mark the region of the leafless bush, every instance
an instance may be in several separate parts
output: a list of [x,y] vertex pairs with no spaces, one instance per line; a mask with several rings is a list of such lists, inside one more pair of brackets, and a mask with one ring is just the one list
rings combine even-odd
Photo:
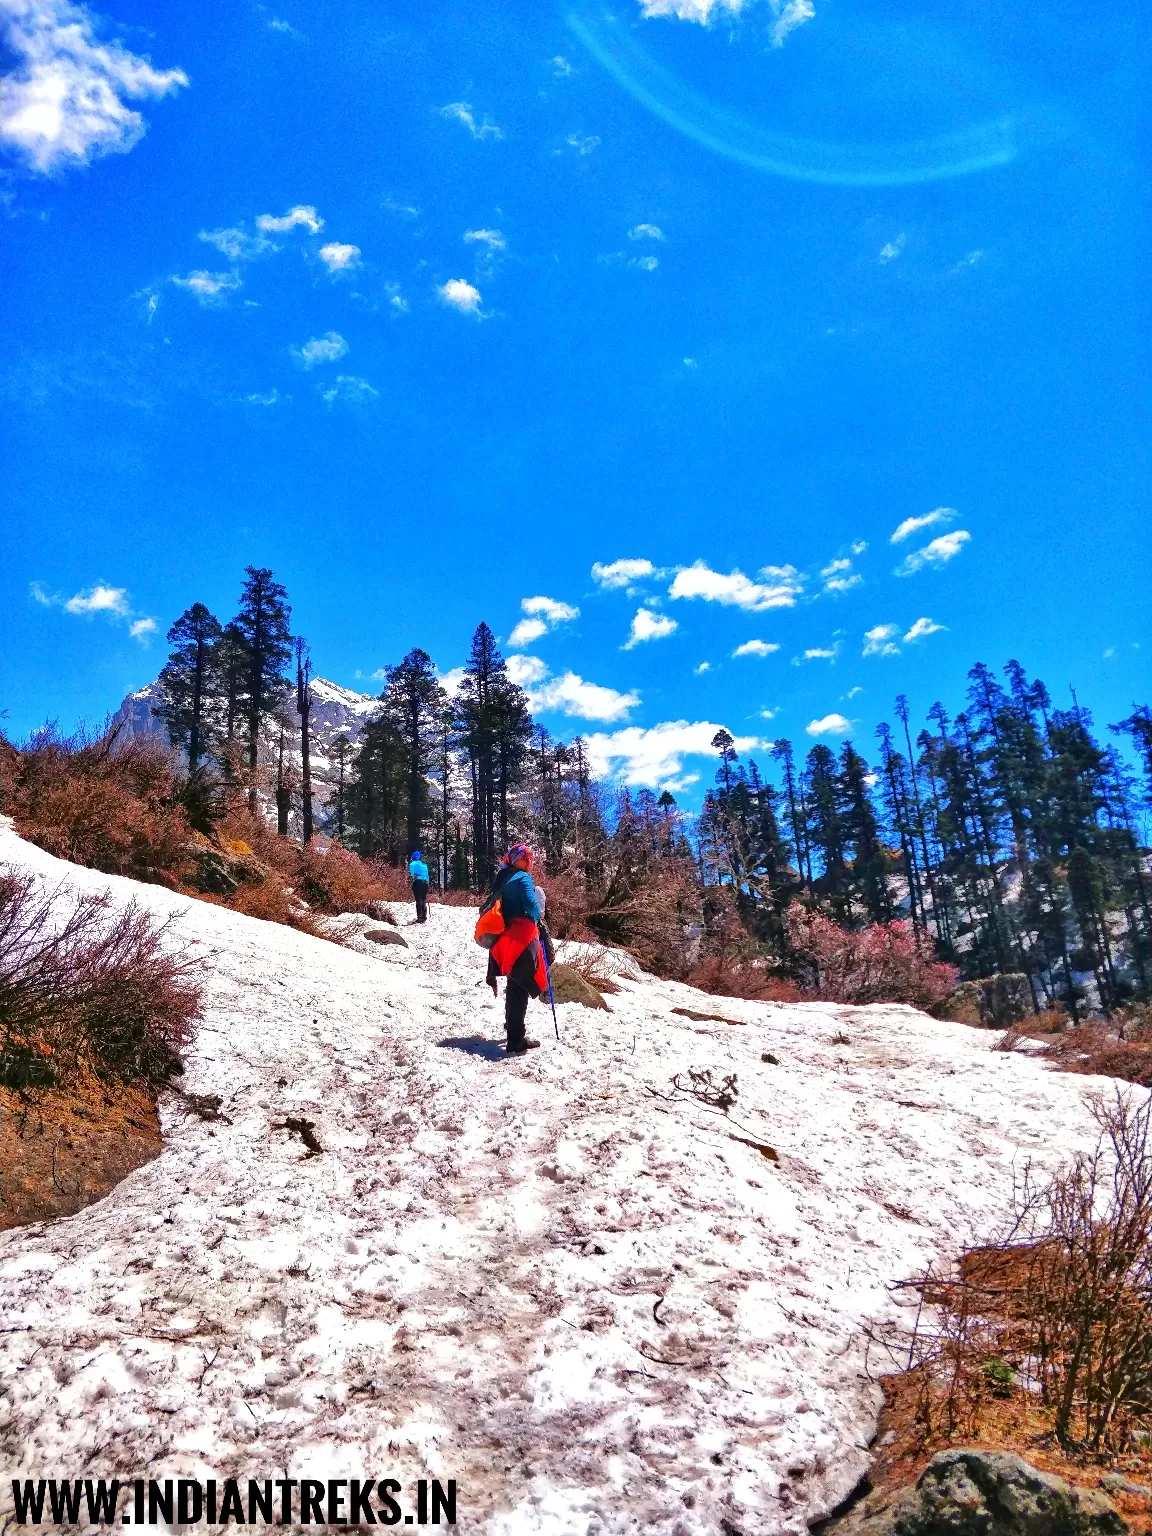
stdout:
[[156,925],[133,904],[114,915],[103,895],[41,895],[31,877],[0,867],[0,1081],[12,1088],[55,1082],[82,1060],[100,1075],[157,1082],[168,1077],[201,1011],[196,962],[166,952],[167,924]]
[[620,990],[616,981],[606,969],[608,950],[603,946],[596,946],[591,951],[577,952],[567,940],[562,959],[564,965],[578,974],[601,994],[613,994]]
[[926,1275],[918,1283],[923,1299],[933,1306],[933,1327],[917,1332],[908,1362],[919,1378],[918,1415],[926,1434],[966,1437],[974,1434],[982,1399],[1012,1391],[1017,1380],[1033,1387],[1052,1415],[1053,1434],[1064,1449],[1096,1454],[1123,1450],[1152,1428],[1152,1098],[1138,1104],[1118,1094],[1093,1106],[1102,1132],[1093,1151],[1081,1155],[1041,1186],[1027,1174],[1019,1190],[1013,1228],[1003,1241],[967,1253],[945,1280]]
[[859,931],[847,930],[796,902],[790,906],[786,915],[787,938],[795,955],[807,964],[812,974],[808,993],[819,998],[851,1004],[901,1002],[926,1007],[943,1000],[955,988],[959,973],[955,967],[938,961],[931,941],[905,921],[871,925]]
[[[1112,1020],[1093,1020],[1067,1030],[1032,1053],[1050,1061],[1061,1070],[1083,1075],[1113,1076],[1144,1087],[1152,1088],[1152,1025],[1147,1016],[1149,1011],[1146,1005],[1116,1013]],[[995,1049],[1006,1051],[1026,1049],[1026,1043],[1039,1032],[1030,1025],[1007,1030]]]

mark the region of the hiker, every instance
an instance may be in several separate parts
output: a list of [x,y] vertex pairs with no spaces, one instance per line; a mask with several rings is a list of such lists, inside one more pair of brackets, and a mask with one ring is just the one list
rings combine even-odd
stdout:
[[539,997],[548,987],[547,965],[541,935],[542,911],[531,875],[533,855],[529,847],[519,843],[509,850],[498,873],[482,913],[494,911],[498,902],[503,926],[490,948],[487,981],[496,996],[496,978],[501,975],[507,978],[505,1012],[508,1055],[522,1055],[539,1046],[539,1041],[527,1038],[525,1031],[526,1011],[530,998]]
[[427,921],[427,899],[430,881],[429,870],[420,850],[416,850],[411,856],[408,868],[416,910],[416,919],[420,924]]

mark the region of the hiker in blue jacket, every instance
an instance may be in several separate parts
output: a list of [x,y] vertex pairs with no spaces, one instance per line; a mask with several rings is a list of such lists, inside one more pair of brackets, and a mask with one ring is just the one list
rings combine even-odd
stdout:
[[427,920],[427,899],[430,881],[429,870],[420,850],[415,850],[411,856],[408,867],[415,904],[417,922],[422,923]]

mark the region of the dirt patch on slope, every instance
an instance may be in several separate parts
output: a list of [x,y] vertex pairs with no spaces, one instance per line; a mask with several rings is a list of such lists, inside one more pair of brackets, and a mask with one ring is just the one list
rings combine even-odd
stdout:
[[160,1154],[162,1139],[155,1099],[143,1085],[104,1082],[89,1074],[76,1076],[60,1087],[17,1090],[0,1087],[0,1230],[72,1215],[104,1196],[128,1174]]

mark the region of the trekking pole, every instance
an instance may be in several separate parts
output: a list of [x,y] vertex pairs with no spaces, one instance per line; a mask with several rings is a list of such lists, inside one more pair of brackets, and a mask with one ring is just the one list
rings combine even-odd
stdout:
[[554,1027],[557,1041],[560,1042],[556,1009],[550,975],[550,971],[546,947],[541,937],[540,944],[545,967],[548,989],[548,994],[554,1022]]

